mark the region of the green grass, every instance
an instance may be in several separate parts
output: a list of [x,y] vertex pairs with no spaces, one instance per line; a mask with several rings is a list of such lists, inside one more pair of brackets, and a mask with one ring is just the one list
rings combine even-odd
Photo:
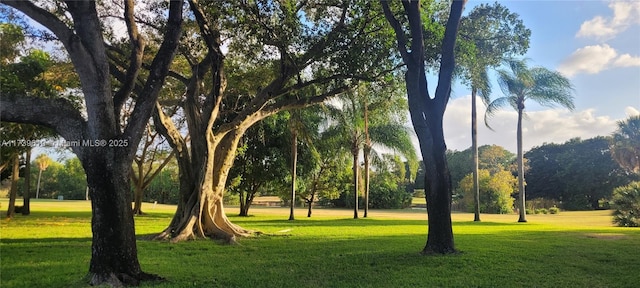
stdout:
[[[609,211],[577,212],[562,212],[557,215],[529,215],[529,223],[515,223],[517,215],[482,215],[484,222],[474,223],[472,214],[458,213],[453,214],[456,246],[463,253],[447,256],[423,256],[419,254],[426,241],[426,212],[413,210],[382,211],[372,210],[370,219],[350,219],[352,210],[315,209],[314,218],[306,219],[304,209],[298,209],[297,221],[287,221],[288,210],[283,208],[255,208],[250,211],[255,217],[231,217],[234,222],[248,228],[259,230],[269,235],[240,240],[240,245],[228,246],[205,240],[176,243],[138,240],[139,258],[143,270],[163,276],[168,280],[161,283],[145,283],[143,287],[637,287],[640,282],[640,229],[611,227]],[[16,216],[13,220],[2,219],[0,223],[1,287],[82,287],[90,258],[90,210],[86,201],[34,201],[31,217]],[[150,203],[146,209],[147,215],[136,218],[136,231],[141,237],[161,231],[170,221],[173,207],[158,204],[153,210]],[[228,213],[236,213],[236,208],[229,208]],[[4,210],[7,203],[0,201]]]

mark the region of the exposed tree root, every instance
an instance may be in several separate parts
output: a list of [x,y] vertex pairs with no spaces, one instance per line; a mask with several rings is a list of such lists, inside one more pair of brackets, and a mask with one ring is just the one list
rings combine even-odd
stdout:
[[218,200],[211,204],[207,201],[203,207],[202,213],[197,213],[199,207],[194,205],[190,213],[185,214],[180,221],[173,221],[172,224],[154,238],[156,240],[168,240],[174,243],[182,241],[200,239],[208,239],[221,240],[225,243],[230,244],[238,244],[237,239],[241,237],[253,237],[262,233],[243,228],[231,222],[226,215],[221,201]]
[[89,280],[89,284],[93,286],[103,285],[107,285],[111,287],[139,286],[141,281],[161,281],[165,279],[155,274],[144,273],[144,272],[137,275],[132,275],[125,273],[116,273],[112,272],[110,273],[90,273],[88,276]]

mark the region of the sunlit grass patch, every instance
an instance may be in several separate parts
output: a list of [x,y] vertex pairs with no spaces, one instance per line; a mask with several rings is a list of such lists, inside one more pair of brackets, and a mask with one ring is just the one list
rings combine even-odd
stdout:
[[[208,240],[193,241],[174,244],[167,242],[138,240],[139,260],[144,270],[168,278],[164,283],[145,283],[143,287],[634,287],[638,282],[640,248],[640,229],[612,227],[609,211],[566,212],[556,215],[531,215],[528,223],[516,223],[517,215],[481,215],[484,222],[472,222],[473,214],[453,213],[456,246],[463,252],[457,255],[425,257],[419,254],[426,241],[426,211],[371,210],[369,219],[351,219],[352,210],[316,209],[312,218],[306,218],[304,209],[297,209],[296,221],[288,221],[288,209],[255,207],[250,211],[254,217],[238,217],[234,207],[227,210],[232,221],[246,228],[262,231],[262,236],[240,240],[237,246],[224,245]],[[35,201],[32,216],[17,215],[12,221],[0,220],[1,278],[3,287],[75,287],[83,285],[82,278],[87,273],[91,250],[90,211],[86,203],[44,202]],[[159,232],[170,222],[175,207],[145,204],[143,208],[147,214],[135,218],[137,234],[144,237]]]

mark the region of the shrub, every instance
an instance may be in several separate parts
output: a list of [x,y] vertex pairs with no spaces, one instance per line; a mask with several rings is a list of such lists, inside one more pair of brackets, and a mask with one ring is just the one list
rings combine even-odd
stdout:
[[549,213],[552,214],[558,214],[560,211],[560,209],[554,206],[554,207],[549,208]]
[[640,182],[633,182],[628,185],[620,187],[614,189],[613,194],[612,208],[614,209],[613,216],[613,223],[621,227],[640,227]]
[[548,210],[544,208],[539,208],[541,209],[536,209],[535,212],[535,214],[548,214],[549,212]]

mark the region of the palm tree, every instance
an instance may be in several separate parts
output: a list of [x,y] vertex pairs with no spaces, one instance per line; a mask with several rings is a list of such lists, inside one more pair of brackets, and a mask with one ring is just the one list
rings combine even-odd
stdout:
[[41,154],[36,157],[35,161],[38,166],[39,172],[37,184],[36,199],[40,198],[39,197],[39,193],[41,180],[42,172],[48,168],[52,161],[48,156],[44,154]]
[[498,69],[498,82],[502,91],[506,96],[495,99],[488,105],[485,117],[485,123],[489,127],[488,122],[488,118],[494,115],[499,108],[509,105],[518,111],[517,132],[517,155],[518,177],[519,207],[519,218],[518,222],[526,222],[525,201],[525,191],[522,134],[522,122],[525,106],[525,101],[530,99],[544,106],[551,107],[558,105],[565,107],[570,110],[574,110],[573,95],[573,87],[569,80],[558,72],[549,70],[543,67],[538,67],[528,68],[525,60],[510,59],[505,61],[510,70]]
[[360,171],[359,159],[361,150],[364,150],[364,205],[365,212],[364,217],[368,217],[368,205],[370,160],[375,154],[374,146],[380,146],[397,151],[412,163],[411,167],[417,167],[417,156],[411,141],[410,134],[407,128],[403,126],[402,109],[406,107],[406,100],[402,97],[395,97],[391,94],[379,93],[393,86],[379,87],[368,87],[361,85],[355,92],[350,94],[341,101],[342,107],[328,107],[330,116],[335,122],[329,129],[336,133],[341,135],[350,149],[353,157],[354,211],[354,219],[358,219],[358,203]]
[[467,42],[464,49],[469,49],[464,53],[460,53],[459,66],[463,71],[464,81],[468,83],[471,88],[472,96],[472,136],[474,199],[474,221],[480,221],[479,206],[478,157],[476,96],[480,96],[486,106],[490,101],[491,88],[488,77],[487,69],[497,67],[507,57],[524,54],[529,46],[529,38],[531,31],[525,27],[523,21],[519,18],[518,14],[512,13],[504,6],[496,2],[492,4],[481,4],[477,6],[465,17],[460,22],[460,32],[461,37],[458,41]]
[[627,119],[622,121],[617,121],[618,129],[612,134],[611,149],[611,153],[614,160],[619,163],[621,167],[634,173],[640,174],[640,115],[635,116],[631,116]]
[[291,174],[292,178],[290,194],[291,199],[289,220],[295,220],[294,211],[296,195],[297,162],[298,150],[298,142],[300,141],[308,146],[312,156],[316,159],[320,157],[314,145],[314,139],[318,137],[319,130],[318,127],[321,121],[320,114],[320,110],[316,106],[303,109],[290,111],[290,116],[288,126],[291,137],[291,153],[292,157],[291,162]]

